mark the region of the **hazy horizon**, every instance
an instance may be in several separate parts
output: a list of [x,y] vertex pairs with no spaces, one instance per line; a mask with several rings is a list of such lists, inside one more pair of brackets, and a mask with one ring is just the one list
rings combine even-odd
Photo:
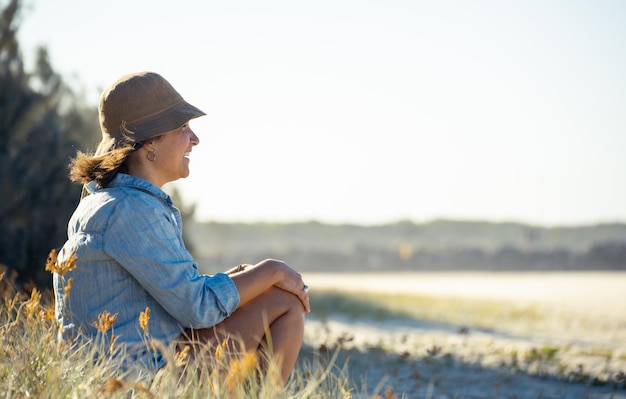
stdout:
[[501,220],[461,218],[435,217],[428,219],[418,220],[407,218],[402,218],[370,222],[312,219],[296,219],[280,220],[258,219],[239,220],[233,219],[207,218],[199,218],[195,215],[193,219],[195,223],[242,224],[275,224],[280,225],[295,224],[318,223],[333,226],[340,226],[349,225],[365,227],[371,227],[391,225],[407,222],[419,225],[424,225],[439,222],[471,223],[508,224],[515,224],[533,227],[549,229],[558,228],[579,228],[608,225],[626,225],[626,220],[604,220],[576,223],[578,222],[567,223],[545,224],[528,222],[530,221],[506,219]]

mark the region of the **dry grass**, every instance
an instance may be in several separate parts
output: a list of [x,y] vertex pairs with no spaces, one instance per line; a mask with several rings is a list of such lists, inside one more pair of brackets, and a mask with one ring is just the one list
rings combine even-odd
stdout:
[[[337,398],[349,398],[358,392],[349,382],[344,371],[335,365],[336,355],[314,357],[300,362],[286,386],[281,385],[277,368],[271,358],[261,359],[254,353],[235,355],[227,351],[225,342],[208,356],[192,356],[188,347],[178,353],[159,342],[147,340],[146,345],[157,346],[168,359],[168,366],[155,373],[129,367],[123,368],[117,359],[123,356],[124,348],[117,343],[111,329],[116,321],[116,315],[104,311],[94,323],[103,337],[97,345],[91,341],[62,342],[57,339],[58,327],[54,316],[53,297],[50,292],[42,293],[35,288],[27,289],[17,286],[15,274],[8,274],[5,267],[0,272],[0,294],[2,298],[0,305],[0,390],[6,398],[59,398],[82,397],[135,398],[251,398]],[[74,264],[56,265],[56,254],[52,252],[46,267],[49,271],[62,273],[73,268]],[[150,309],[137,316],[145,334],[149,338],[148,324]],[[360,392],[361,398],[370,396]],[[71,295],[69,290],[64,294]]]

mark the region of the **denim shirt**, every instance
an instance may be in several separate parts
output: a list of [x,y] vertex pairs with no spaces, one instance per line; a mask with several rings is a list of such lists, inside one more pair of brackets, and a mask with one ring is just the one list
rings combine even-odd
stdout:
[[[207,328],[215,325],[231,315],[239,304],[240,297],[232,279],[222,272],[211,276],[199,273],[197,264],[184,246],[180,212],[173,205],[169,196],[150,182],[136,177],[119,173],[106,189],[97,188],[94,181],[85,187],[91,193],[81,200],[68,225],[68,239],[59,253],[59,262],[64,261],[74,250],[78,259],[75,269],[62,276],[54,274],[55,312],[64,339],[78,335],[95,339],[102,335],[94,325],[100,313],[107,311],[112,315],[117,314],[116,322],[108,333],[117,336],[116,345],[123,345],[134,360],[149,367],[161,367],[165,362],[163,355],[146,352],[146,343],[155,339],[166,345],[179,336],[185,328]],[[139,314],[150,308],[149,337],[139,325]],[[64,290],[70,277],[73,281],[69,295],[65,298]]]

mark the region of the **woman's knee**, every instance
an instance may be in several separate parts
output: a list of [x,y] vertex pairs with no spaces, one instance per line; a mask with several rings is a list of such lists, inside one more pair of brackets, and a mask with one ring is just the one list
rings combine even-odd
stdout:
[[267,294],[271,297],[269,303],[282,309],[286,312],[298,313],[299,314],[304,314],[305,312],[303,305],[299,298],[294,295],[290,293],[275,287],[272,287]]

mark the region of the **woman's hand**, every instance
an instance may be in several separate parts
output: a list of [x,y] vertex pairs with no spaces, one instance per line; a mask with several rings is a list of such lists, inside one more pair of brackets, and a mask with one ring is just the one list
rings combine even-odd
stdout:
[[252,266],[248,264],[240,264],[231,269],[226,271],[225,274],[229,275],[233,275],[233,274],[245,271],[247,267]]
[[280,280],[273,285],[278,288],[293,294],[300,299],[306,312],[309,313],[310,309],[308,289],[303,280],[301,274],[284,262],[280,261],[273,261],[278,263]]
[[300,274],[284,262],[271,259],[267,259],[254,265],[240,265],[226,272],[231,277],[235,284],[240,295],[240,305],[244,305],[271,287],[275,287],[285,291],[296,296],[301,302],[305,311],[310,313],[309,294],[305,288],[305,284]]

